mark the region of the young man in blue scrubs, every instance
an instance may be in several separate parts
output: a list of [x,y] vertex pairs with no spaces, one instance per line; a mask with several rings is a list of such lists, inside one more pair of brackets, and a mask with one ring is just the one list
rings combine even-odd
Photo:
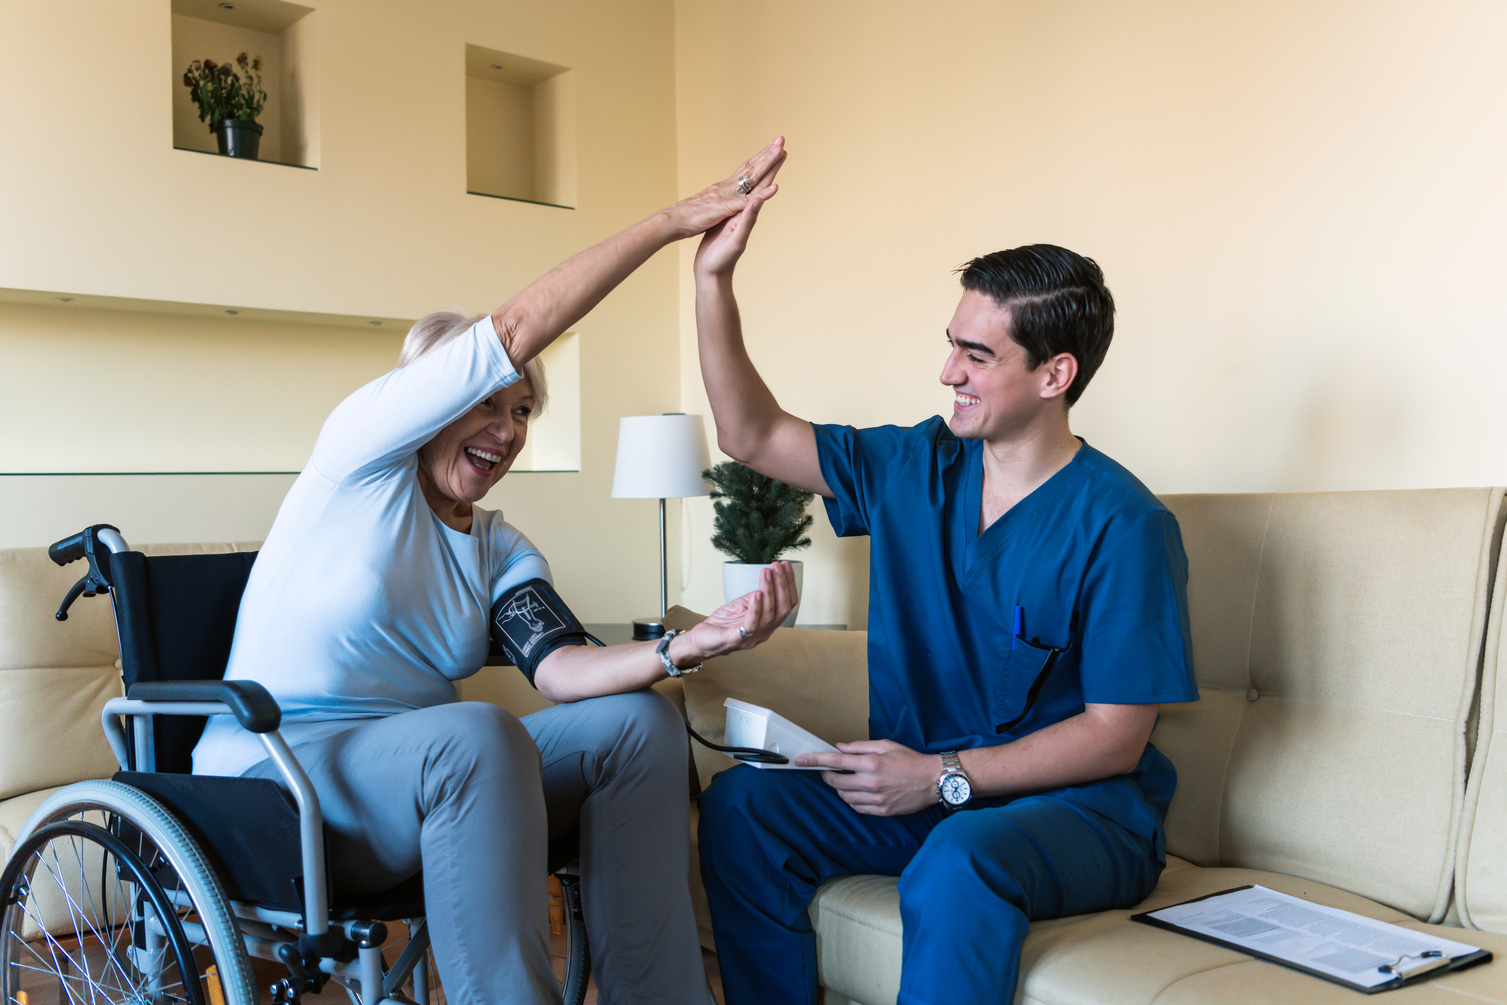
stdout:
[[870,740],[837,744],[842,753],[805,756],[802,763],[853,772],[766,772],[742,766],[721,773],[702,796],[700,849],[728,1005],[816,1003],[815,941],[806,911],[817,887],[836,875],[871,873],[898,875],[903,927],[900,1005],[1012,1001],[1028,920],[1132,906],[1153,890],[1165,861],[1163,823],[1176,781],[1172,764],[1148,742],[1162,702],[1196,701],[1186,603],[1187,562],[1175,518],[1132,474],[1070,432],[1069,411],[1103,359],[1112,337],[1114,305],[1097,264],[1062,248],[1042,244],[984,255],[965,266],[940,380],[954,392],[952,413],[908,428],[811,425],[780,408],[745,352],[731,278],[760,209],[757,201],[705,237],[696,259],[697,316],[702,370],[723,451],[759,471],[822,495],[837,534],[871,536],[869,642]]

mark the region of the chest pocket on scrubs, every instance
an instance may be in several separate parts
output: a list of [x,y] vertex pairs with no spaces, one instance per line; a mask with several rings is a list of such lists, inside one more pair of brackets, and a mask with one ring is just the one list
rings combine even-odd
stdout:
[[1047,681],[1072,646],[1060,647],[1042,644],[1039,639],[1031,640],[1015,635],[1011,647],[1005,654],[1005,667],[995,688],[993,716],[998,722],[995,728],[996,734],[1004,734],[1022,722],[1034,707]]

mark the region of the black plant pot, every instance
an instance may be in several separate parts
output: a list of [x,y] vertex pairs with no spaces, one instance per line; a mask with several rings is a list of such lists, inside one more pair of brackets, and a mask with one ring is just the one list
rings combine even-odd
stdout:
[[263,132],[263,126],[250,120],[227,119],[216,122],[214,131],[217,139],[219,152],[223,155],[253,159],[257,159],[260,139]]

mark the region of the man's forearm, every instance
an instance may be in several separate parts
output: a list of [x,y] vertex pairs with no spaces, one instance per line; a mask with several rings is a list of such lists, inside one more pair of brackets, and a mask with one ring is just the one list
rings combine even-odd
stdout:
[[743,341],[740,316],[733,293],[731,274],[714,275],[696,274],[698,343],[703,378],[717,428],[719,449],[765,475],[829,498],[832,494],[821,473],[812,425],[782,409],[752,363]]
[[1081,713],[1006,744],[963,751],[958,754],[972,782],[975,796],[1015,795],[1050,790],[1124,774],[1138,763],[1155,724],[1159,705],[1090,705]]
[[731,275],[703,276],[699,274],[696,278],[696,312],[700,365],[717,429],[719,447],[735,459],[747,460],[768,437],[782,410],[752,363],[743,341],[740,315],[733,290]]

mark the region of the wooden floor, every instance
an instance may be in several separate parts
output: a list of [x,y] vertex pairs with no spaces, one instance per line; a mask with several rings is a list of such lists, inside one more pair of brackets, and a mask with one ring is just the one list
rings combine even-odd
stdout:
[[[708,980],[718,1005],[723,1005],[724,999],[720,971],[715,953],[703,949],[702,953]],[[307,1005],[348,1005],[349,999],[345,992],[338,987],[329,986],[320,995],[304,995],[301,1001]],[[557,964],[557,975],[563,975],[564,935],[552,936],[552,948]],[[588,987],[584,1005],[596,1005],[598,995],[594,981]],[[435,1005],[446,1005],[442,989],[436,997]],[[266,987],[259,987],[259,999],[265,1000]],[[267,965],[270,969],[275,965]]]
[[[46,980],[39,972],[23,982],[25,998],[20,999],[30,1005],[64,1005],[66,996],[55,982]],[[268,990],[270,984],[286,975],[286,969],[280,964],[259,960],[251,960],[258,1002],[270,1002]],[[350,998],[340,986],[331,984],[319,995],[304,995],[301,1001],[309,1005],[349,1005]],[[724,1002],[720,973],[715,954],[702,950],[708,980],[718,1005]],[[552,947],[557,963],[557,973],[563,974],[564,935],[552,937]],[[588,986],[586,1005],[597,1005],[597,992],[594,983]],[[435,996],[434,1005],[445,1005],[443,990]],[[103,957],[102,951],[84,954]]]

